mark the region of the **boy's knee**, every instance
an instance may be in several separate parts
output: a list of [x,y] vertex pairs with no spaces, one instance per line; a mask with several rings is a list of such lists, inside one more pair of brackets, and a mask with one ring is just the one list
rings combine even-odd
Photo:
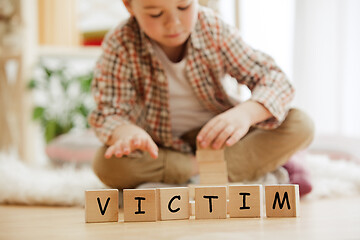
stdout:
[[124,157],[120,158],[111,157],[110,159],[106,159],[104,156],[106,150],[106,146],[99,148],[94,159],[92,167],[94,172],[101,181],[106,185],[110,187],[120,189],[129,188],[133,188],[137,186],[136,179],[135,168],[132,166],[130,166],[131,161],[129,161],[128,157]]
[[284,122],[281,126],[286,132],[287,133],[292,136],[292,139],[305,147],[311,143],[314,137],[315,128],[314,124],[312,120],[304,111],[297,109],[291,109],[289,112],[287,117]]

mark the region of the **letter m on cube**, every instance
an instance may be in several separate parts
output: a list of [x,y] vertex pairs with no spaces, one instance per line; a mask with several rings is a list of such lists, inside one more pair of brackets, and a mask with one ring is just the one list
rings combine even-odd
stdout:
[[266,217],[298,217],[300,212],[299,195],[299,186],[295,184],[283,184],[279,185],[266,185],[265,188],[266,213]]

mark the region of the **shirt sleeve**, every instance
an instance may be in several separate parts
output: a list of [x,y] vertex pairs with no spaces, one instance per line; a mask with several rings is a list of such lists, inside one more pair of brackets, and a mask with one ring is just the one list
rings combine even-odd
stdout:
[[89,124],[94,130],[98,138],[105,144],[110,138],[115,128],[123,124],[129,123],[135,117],[133,112],[136,95],[134,88],[130,80],[131,78],[131,68],[129,67],[127,55],[125,48],[120,45],[115,38],[109,38],[104,41],[102,48],[103,52],[96,64],[94,71],[94,77],[92,83],[92,93],[97,107],[91,112],[88,118]]
[[239,33],[238,30],[224,23],[220,24],[219,38],[220,42],[219,43],[221,55],[225,66],[225,71],[237,80],[239,84],[244,84],[250,89],[252,94],[251,99],[260,103],[270,111],[273,116],[265,121],[256,124],[257,127],[267,129],[272,129],[278,127],[283,121],[287,115],[292,100],[295,92],[293,87],[286,76],[271,57],[264,53],[256,50],[252,48],[244,42]]

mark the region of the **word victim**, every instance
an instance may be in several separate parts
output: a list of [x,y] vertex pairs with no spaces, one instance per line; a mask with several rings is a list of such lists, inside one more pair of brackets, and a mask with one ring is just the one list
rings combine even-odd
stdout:
[[[253,217],[258,218],[265,217],[295,217],[299,216],[299,185],[289,184],[281,185],[265,185],[263,190],[262,185],[239,185],[217,186],[195,186],[194,188],[186,187],[169,188],[147,189],[123,189],[124,222],[160,221],[167,220],[188,219],[193,216],[197,219],[225,219],[229,216],[231,218],[244,218]],[[89,190],[85,191],[85,221],[89,223],[92,222],[117,222],[119,213],[118,200],[118,189],[106,189],[104,190]],[[189,201],[193,189],[194,191],[194,201]]]

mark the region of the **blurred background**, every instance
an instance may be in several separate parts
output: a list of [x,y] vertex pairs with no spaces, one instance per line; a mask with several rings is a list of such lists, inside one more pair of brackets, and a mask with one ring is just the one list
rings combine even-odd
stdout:
[[[34,164],[74,162],[80,164],[89,162],[95,150],[100,144],[88,128],[86,117],[94,105],[90,92],[93,65],[101,53],[100,46],[105,33],[129,16],[120,0],[0,0],[0,142],[0,151],[15,151],[23,161]],[[201,4],[212,8],[219,13],[226,22],[237,27],[245,40],[253,47],[270,54],[289,77],[297,91],[293,105],[306,111],[314,120],[316,127],[316,138],[310,150],[345,154],[360,157],[360,129],[360,93],[360,1],[350,0],[198,0]],[[235,87],[244,99],[250,94],[244,87],[239,88]]]

